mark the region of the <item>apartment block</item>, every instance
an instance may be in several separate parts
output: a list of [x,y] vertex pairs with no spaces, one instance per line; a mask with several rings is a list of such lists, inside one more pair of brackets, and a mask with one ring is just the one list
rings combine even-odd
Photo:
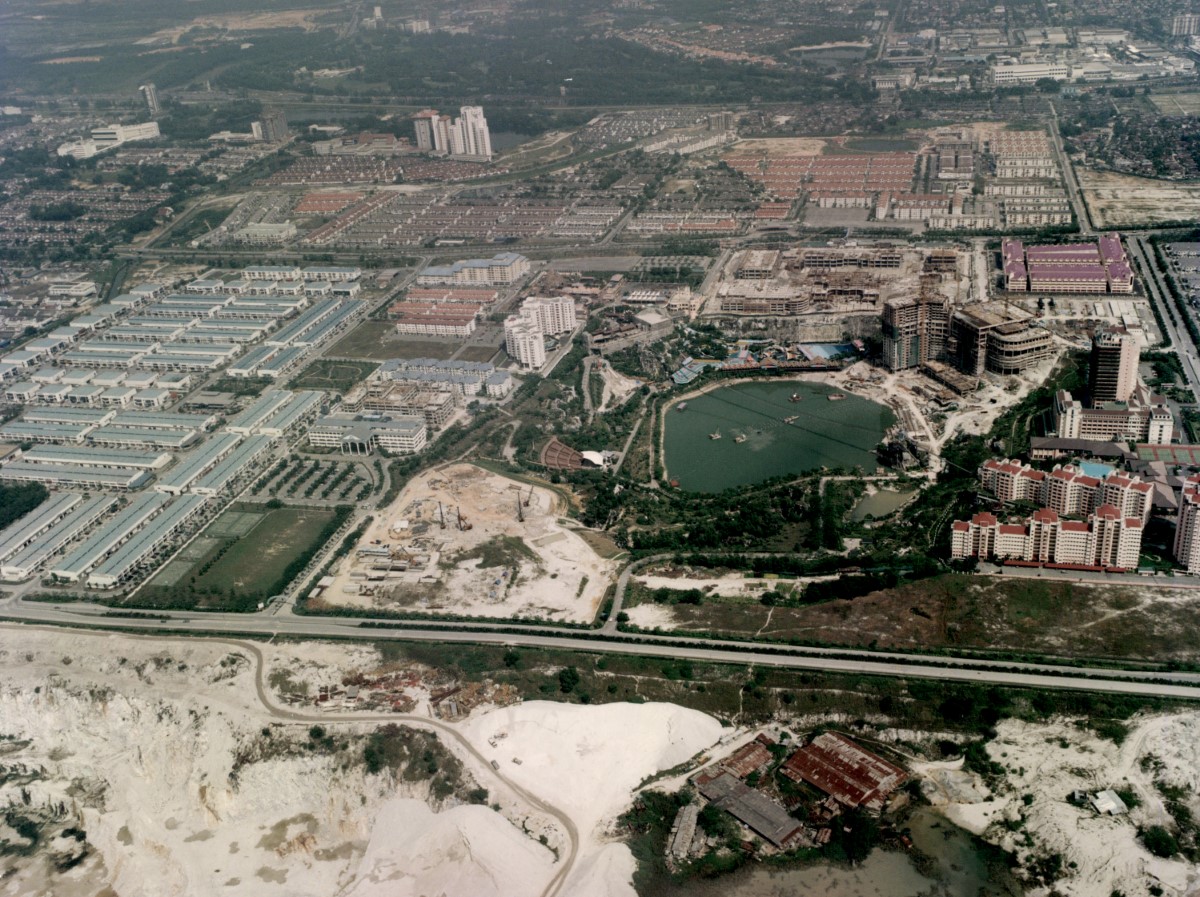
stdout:
[[986,513],[977,514],[968,521],[954,521],[952,528],[952,555],[955,559],[978,558],[982,560],[1014,560],[1033,563],[1120,570],[1136,569],[1139,561],[1144,524],[1140,518],[1123,516],[1117,507],[1103,504],[1091,514],[1087,522],[1062,519],[1054,509],[1043,508],[1021,523],[1001,523],[995,515]]

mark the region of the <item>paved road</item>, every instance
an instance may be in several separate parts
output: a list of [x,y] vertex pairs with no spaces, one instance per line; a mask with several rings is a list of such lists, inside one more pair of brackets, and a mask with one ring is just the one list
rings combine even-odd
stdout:
[[1155,574],[1147,577],[1089,571],[1065,571],[1050,569],[981,564],[979,570],[989,575],[1000,575],[1008,577],[1038,579],[1071,582],[1088,582],[1133,587],[1151,587],[1156,589],[1200,590],[1200,581],[1186,576],[1171,576],[1164,574]]
[[[239,640],[214,638],[204,640],[229,645],[252,657],[255,668],[255,686],[257,696],[267,714],[274,718],[298,724],[319,723],[325,726],[350,723],[401,723],[409,727],[433,731],[445,739],[452,740],[477,761],[481,770],[501,783],[523,802],[552,818],[561,826],[567,838],[567,849],[558,870],[543,892],[541,897],[554,897],[559,893],[577,858],[580,840],[577,827],[568,815],[511,780],[490,764],[490,759],[486,757],[454,727],[437,720],[409,714],[341,713],[307,713],[279,705],[273,701],[266,683],[265,658],[259,646],[253,643]],[[157,636],[135,636],[160,643],[172,641],[193,643],[194,639],[182,639]],[[19,636],[22,626],[0,623],[0,628]]]
[[1179,321],[1180,310],[1176,308],[1153,254],[1144,237],[1128,237],[1126,241],[1132,258],[1140,265],[1143,275],[1142,279],[1151,302],[1156,304],[1177,355],[1181,362],[1189,387],[1195,395],[1200,396],[1200,358],[1198,350],[1187,329]]
[[1009,686],[1108,692],[1200,700],[1200,673],[1108,669],[984,659],[969,659],[833,648],[793,648],[769,642],[741,642],[680,636],[640,635],[595,631],[580,639],[578,631],[552,627],[508,626],[500,633],[496,624],[436,624],[447,628],[405,628],[405,623],[379,621],[398,628],[363,627],[357,619],[163,611],[144,618],[107,617],[108,608],[82,604],[66,605],[10,600],[0,607],[0,614],[10,621],[76,627],[97,627],[121,630],[239,636],[392,640],[496,644],[737,664]]
[[1092,226],[1088,210],[1083,200],[1073,166],[1064,149],[1059,129],[1059,118],[1054,102],[1048,102],[1053,118],[1053,125],[1050,130],[1052,140],[1059,162],[1067,192],[1076,216],[1080,233],[1085,236],[1092,236],[1095,232]]

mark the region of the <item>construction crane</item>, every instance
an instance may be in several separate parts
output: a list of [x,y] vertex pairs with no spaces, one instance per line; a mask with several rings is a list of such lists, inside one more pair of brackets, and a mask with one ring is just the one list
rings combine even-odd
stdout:
[[442,503],[438,501],[440,529],[445,530],[446,528],[446,522],[444,510]]
[[524,498],[524,507],[529,507],[530,506],[534,491],[534,486],[531,484],[528,495]]
[[517,517],[518,521],[523,523],[525,520],[523,508],[523,504],[522,504],[520,495],[518,492],[516,505],[517,507]]
[[461,507],[456,508],[458,529],[461,531],[467,531],[472,530],[473,526],[466,517],[463,516],[461,512]]

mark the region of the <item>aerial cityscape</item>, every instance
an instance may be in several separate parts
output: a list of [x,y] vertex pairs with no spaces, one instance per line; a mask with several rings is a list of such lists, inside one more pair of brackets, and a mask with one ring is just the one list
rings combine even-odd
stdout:
[[0,896],[107,897],[768,897],[1186,897],[1200,890],[1200,12],[1193,0],[1020,3],[798,0],[454,0],[10,1],[0,21]]

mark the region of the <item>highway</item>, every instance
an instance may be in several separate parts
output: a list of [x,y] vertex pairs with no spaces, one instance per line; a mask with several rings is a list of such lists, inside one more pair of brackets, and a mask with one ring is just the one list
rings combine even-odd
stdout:
[[[158,611],[137,617],[116,615],[107,607],[83,604],[57,604],[10,599],[0,606],[0,617],[11,622],[174,635],[183,634],[270,638],[427,641],[431,642],[491,644],[783,668],[1059,690],[1093,691],[1200,700],[1200,673],[1153,670],[1113,669],[987,659],[815,647],[794,647],[768,642],[743,642],[675,636],[572,630],[563,628],[482,623],[411,623],[339,617]],[[362,626],[365,621],[384,625]]]
[[1132,259],[1137,262],[1142,271],[1142,280],[1146,287],[1148,297],[1157,307],[1185,374],[1189,387],[1195,396],[1200,396],[1200,360],[1198,350],[1187,329],[1179,321],[1180,310],[1176,308],[1153,254],[1144,237],[1130,236],[1125,239]]

